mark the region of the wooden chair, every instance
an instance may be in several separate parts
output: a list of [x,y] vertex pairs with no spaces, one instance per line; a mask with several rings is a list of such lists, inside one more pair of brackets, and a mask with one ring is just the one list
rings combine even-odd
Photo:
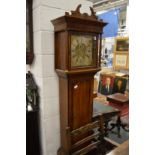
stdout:
[[[103,116],[100,116],[100,119],[94,122],[87,124],[86,125],[72,131],[70,131],[70,127],[67,127],[66,132],[67,132],[68,142],[68,151],[67,155],[82,155],[89,154],[98,155],[105,155],[104,144],[104,127]],[[79,140],[74,143],[73,144],[73,139],[77,138],[83,135],[85,137]],[[94,151],[95,151],[95,153],[91,153]],[[91,131],[91,135],[90,133]],[[85,136],[86,135],[88,136]]]

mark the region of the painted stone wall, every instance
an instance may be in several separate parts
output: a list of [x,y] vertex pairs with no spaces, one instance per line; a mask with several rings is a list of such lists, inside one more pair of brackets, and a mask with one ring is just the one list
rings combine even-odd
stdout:
[[60,138],[59,105],[59,98],[58,100],[59,92],[58,78],[54,69],[54,30],[53,26],[50,21],[58,17],[64,15],[65,11],[75,10],[78,4],[82,4],[81,12],[86,12],[90,14],[89,6],[92,6],[92,3],[85,0],[34,0],[33,7],[33,18],[34,48],[35,58],[33,63],[31,66],[27,65],[27,71],[30,70],[33,74],[37,84],[39,87],[40,99],[40,103],[41,133],[41,137],[42,155],[56,155],[57,150],[60,145]]

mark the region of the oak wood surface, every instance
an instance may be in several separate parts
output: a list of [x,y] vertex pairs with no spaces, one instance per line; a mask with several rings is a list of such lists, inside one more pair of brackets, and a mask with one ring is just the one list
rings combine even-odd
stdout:
[[[96,72],[100,70],[100,58],[99,56],[101,51],[99,41],[101,41],[101,36],[104,26],[108,24],[104,22],[99,20],[98,20],[94,13],[92,8],[90,8],[91,12],[91,16],[85,13],[80,13],[80,9],[81,5],[79,5],[75,11],[71,11],[71,14],[67,13],[63,16],[58,18],[51,21],[54,25],[55,37],[55,69],[59,78],[59,86],[60,118],[60,124],[61,142],[61,146],[59,150],[58,149],[58,154],[65,155],[68,151],[68,147],[67,142],[68,138],[66,132],[66,127],[70,127],[71,130],[78,128],[92,121],[93,109],[93,94],[94,76]],[[71,66],[71,43],[70,38],[72,33],[77,34],[83,35],[87,34],[92,35],[97,37],[97,42],[93,55],[94,64],[90,66],[75,67],[73,69]]]
[[[87,123],[87,124],[81,127],[71,131],[69,126],[66,130],[68,137],[68,145],[69,151],[68,155],[80,155],[85,154],[92,151],[93,150],[95,150],[103,153],[104,151],[104,146],[101,150],[100,147],[103,143],[104,139],[103,137],[104,133],[104,129],[103,124],[104,124],[104,120],[102,115],[100,115],[98,120],[91,123]],[[75,143],[72,143],[72,139],[83,135],[86,134],[85,136],[84,136]],[[87,133],[91,133],[92,134],[87,134]]]

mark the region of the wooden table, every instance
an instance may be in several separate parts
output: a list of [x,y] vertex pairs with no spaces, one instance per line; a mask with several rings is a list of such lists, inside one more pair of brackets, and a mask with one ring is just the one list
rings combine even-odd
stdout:
[[94,101],[93,104],[93,121],[97,120],[99,116],[99,115],[103,115],[105,124],[105,136],[109,135],[108,134],[109,129],[108,128],[108,124],[112,117],[115,116],[119,115],[120,114],[120,110],[117,109],[105,104],[101,102]]
[[105,116],[107,118],[112,117],[120,113],[120,110],[117,109],[112,107],[112,106],[107,105],[101,102],[94,101],[93,104],[93,118],[94,118],[101,114]]
[[119,146],[109,153],[106,155],[129,155],[129,141],[128,140],[126,141]]
[[129,96],[124,94],[118,93],[114,93],[116,94],[108,95],[107,97],[107,101],[114,103],[117,103],[122,105],[130,103],[129,102]]
[[[117,104],[121,106],[123,106],[127,104],[129,104],[129,96],[124,94],[118,93],[114,93],[116,94],[108,95],[107,97],[107,101],[108,101],[117,105]],[[120,128],[122,127],[125,131],[129,131],[129,130],[125,128],[129,125],[127,124],[122,123],[121,119],[121,115],[119,115],[116,123],[111,124],[112,126],[111,130],[115,127],[117,127],[118,131],[118,136],[121,137],[120,132]]]

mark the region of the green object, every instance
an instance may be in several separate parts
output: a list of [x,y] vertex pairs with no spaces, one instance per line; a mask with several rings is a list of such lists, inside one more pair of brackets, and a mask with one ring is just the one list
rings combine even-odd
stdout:
[[118,111],[120,111],[118,109],[114,108],[111,106],[106,105],[102,103],[94,101],[96,102],[93,103],[93,107],[94,113],[104,113],[102,114],[107,113]]

